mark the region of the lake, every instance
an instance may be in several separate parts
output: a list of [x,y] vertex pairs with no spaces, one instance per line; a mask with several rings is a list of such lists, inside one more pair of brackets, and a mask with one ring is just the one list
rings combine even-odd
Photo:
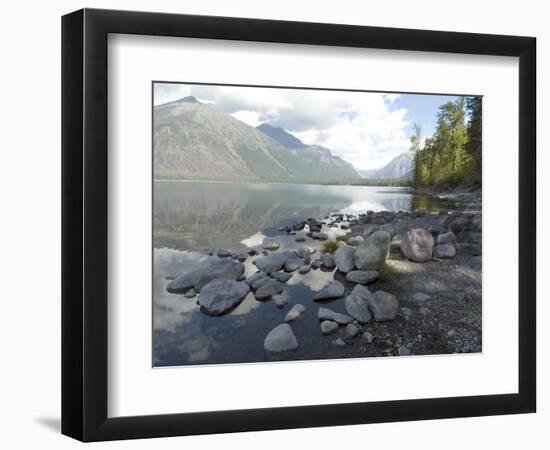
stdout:
[[369,210],[408,210],[423,207],[429,210],[437,210],[442,204],[431,197],[413,194],[404,188],[395,187],[347,186],[334,186],[295,184],[272,184],[172,181],[154,181],[154,248],[168,247],[183,250],[196,250],[219,247],[230,247],[260,232],[275,234],[278,228],[300,219],[310,217],[320,218],[332,212],[360,213]]
[[[315,258],[319,257],[321,245],[318,241],[309,240],[303,244],[297,244],[293,237],[277,231],[282,227],[309,217],[321,218],[333,213],[343,212],[357,214],[372,210],[409,210],[421,207],[436,210],[445,205],[429,197],[416,195],[403,188],[389,187],[303,185],[172,181],[154,181],[154,225],[153,238],[154,252],[153,307],[154,366],[166,366],[271,361],[282,358],[266,354],[263,348],[263,341],[267,333],[281,322],[292,305],[299,302],[310,308],[295,331],[300,347],[289,355],[284,355],[283,360],[319,359],[364,356],[358,346],[335,347],[330,339],[321,335],[315,312],[318,306],[311,301],[313,294],[339,275],[333,271],[313,270],[303,276],[296,272],[286,286],[289,303],[281,310],[270,301],[258,302],[251,293],[232,313],[219,317],[212,317],[202,313],[197,304],[197,299],[169,293],[165,289],[170,278],[196,267],[198,263],[212,257],[205,250],[221,247],[231,249],[244,245],[251,246],[260,244],[266,236],[277,236],[281,243],[280,251],[304,245],[316,251]],[[255,272],[252,256],[244,263],[247,277]],[[345,312],[341,300],[330,305],[334,311]]]

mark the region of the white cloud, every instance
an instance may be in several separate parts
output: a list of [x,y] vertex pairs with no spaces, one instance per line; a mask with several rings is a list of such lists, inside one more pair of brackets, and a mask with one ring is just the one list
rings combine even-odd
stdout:
[[267,88],[197,85],[164,85],[155,85],[155,104],[159,104],[189,95],[193,95],[202,101],[214,102],[218,107],[253,127],[265,121],[271,125],[283,128],[308,144],[322,145],[330,149],[337,155],[350,162],[359,169],[369,169],[382,167],[393,158],[409,148],[409,138],[406,131],[408,124],[405,109],[397,109],[392,105],[399,94]]

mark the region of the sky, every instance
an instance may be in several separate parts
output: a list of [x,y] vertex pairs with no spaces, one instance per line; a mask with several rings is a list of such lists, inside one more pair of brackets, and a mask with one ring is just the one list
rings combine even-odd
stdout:
[[423,137],[431,136],[435,129],[437,112],[440,105],[448,101],[454,101],[458,97],[423,94],[394,94],[382,93],[250,87],[180,84],[172,83],[155,83],[154,104],[158,105],[192,95],[204,103],[212,103],[227,113],[253,127],[263,123],[285,129],[308,145],[322,145],[352,164],[358,169],[366,170],[381,168],[399,154],[408,151],[414,122],[421,124]]

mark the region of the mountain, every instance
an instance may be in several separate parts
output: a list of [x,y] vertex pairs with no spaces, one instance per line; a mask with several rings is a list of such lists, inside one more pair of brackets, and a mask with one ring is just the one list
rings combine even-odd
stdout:
[[291,134],[281,128],[274,127],[264,123],[256,128],[290,150],[296,156],[307,161],[314,166],[323,174],[323,177],[330,177],[333,172],[340,174],[340,180],[351,179],[357,179],[361,177],[353,166],[338,156],[334,155],[328,148],[317,145],[307,145]]
[[300,149],[288,148],[263,132],[238,120],[212,104],[201,103],[192,96],[154,107],[154,153],[153,157],[154,173],[155,178],[198,179],[228,181],[305,182],[326,182],[359,177],[351,165],[322,147],[306,146]]
[[400,154],[389,162],[387,165],[380,169],[370,170],[363,170],[359,172],[364,178],[377,179],[391,179],[408,178],[412,177],[414,154],[411,152],[405,152]]
[[256,128],[265,134],[278,142],[285,147],[291,149],[301,149],[306,146],[304,143],[294,136],[281,128],[273,127],[268,124],[263,123]]

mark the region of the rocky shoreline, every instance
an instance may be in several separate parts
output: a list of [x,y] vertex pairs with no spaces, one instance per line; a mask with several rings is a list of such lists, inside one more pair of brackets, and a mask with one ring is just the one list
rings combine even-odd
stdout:
[[[354,346],[360,356],[406,356],[414,354],[467,353],[481,351],[481,195],[479,191],[456,193],[452,199],[457,204],[454,209],[431,213],[424,209],[412,211],[367,211],[361,214],[335,214],[322,218],[308,218],[279,229],[279,236],[265,237],[262,243],[246,247],[241,245],[232,250],[216,249],[209,252],[212,257],[191,271],[171,278],[166,288],[168,292],[196,299],[201,311],[213,317],[229,314],[251,295],[257,302],[272,302],[280,310],[280,324],[265,331],[263,346],[267,354],[288,355],[301,346],[295,332],[304,316],[313,314],[319,320],[319,334],[331,340],[334,348]],[[323,271],[329,277],[328,284],[313,292],[311,298],[294,299],[289,296],[287,286],[292,278],[313,276],[316,271]]]

